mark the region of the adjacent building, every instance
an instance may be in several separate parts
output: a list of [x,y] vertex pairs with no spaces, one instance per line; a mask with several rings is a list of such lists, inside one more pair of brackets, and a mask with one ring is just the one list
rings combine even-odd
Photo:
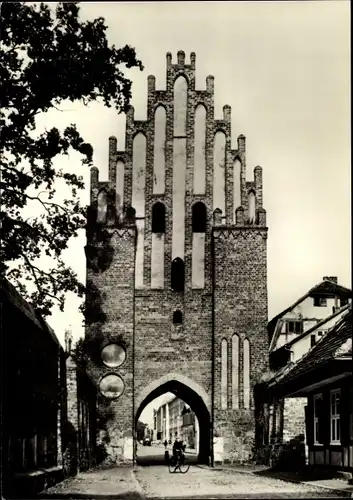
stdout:
[[2,462],[2,492],[6,495],[22,495],[26,498],[61,480],[66,476],[87,468],[92,465],[95,454],[95,391],[84,373],[78,374],[76,363],[68,353],[64,351],[53,330],[46,322],[6,279],[2,279],[0,285],[1,311],[2,425],[2,440],[1,444]]
[[312,348],[295,363],[289,364],[282,372],[278,372],[267,381],[266,386],[268,399],[301,398],[305,406],[305,423],[306,441],[309,451],[308,461],[309,465],[330,467],[353,472],[353,390],[352,367],[352,305],[350,304],[343,312],[336,324],[328,330],[326,334],[319,339]]
[[[268,325],[270,344],[270,358],[271,380],[277,381],[300,362],[302,358],[316,346],[342,319],[351,307],[351,290],[339,285],[336,277],[324,277],[320,283],[309,290],[306,294],[285,310],[270,321]],[[263,417],[268,423],[267,431],[262,439],[264,447],[268,446],[273,452],[273,447],[280,446],[295,447],[300,443],[305,451],[300,460],[308,462],[308,441],[305,417],[305,409],[307,402],[305,398],[289,394],[284,397],[274,396],[275,391],[271,391],[271,398],[267,400]],[[288,453],[288,461],[294,463]]]
[[178,437],[183,440],[187,447],[198,451],[199,425],[195,414],[185,402],[176,396],[169,401],[160,406],[155,412],[155,421],[156,425],[154,433],[163,443],[166,439],[169,444],[173,444],[176,437]]

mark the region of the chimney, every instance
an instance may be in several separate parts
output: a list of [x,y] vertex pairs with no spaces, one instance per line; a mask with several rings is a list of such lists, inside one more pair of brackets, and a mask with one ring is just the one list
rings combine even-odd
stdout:
[[329,276],[331,277],[324,276],[323,279],[323,281],[328,281],[332,282],[336,284],[338,283],[338,278],[335,276]]

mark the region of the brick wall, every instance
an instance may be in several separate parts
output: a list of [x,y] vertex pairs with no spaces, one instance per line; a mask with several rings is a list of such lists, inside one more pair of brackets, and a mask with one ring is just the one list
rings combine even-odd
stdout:
[[[115,137],[109,138],[109,178],[107,182],[99,182],[97,168],[91,171],[91,211],[93,217],[99,191],[106,188],[110,200],[115,189],[117,160],[124,162],[124,222],[116,216],[119,206],[108,212],[107,223],[99,228],[93,219],[89,226],[87,250],[88,265],[87,280],[92,292],[87,302],[93,314],[87,325],[86,338],[92,340],[93,350],[86,370],[97,387],[105,373],[117,373],[124,380],[124,392],[115,402],[99,397],[99,413],[106,416],[100,437],[108,454],[118,460],[124,458],[124,437],[131,436],[133,421],[152,398],[172,389],[193,408],[200,422],[200,431],[204,457],[212,456],[212,430],[214,422],[217,434],[225,439],[224,456],[250,442],[254,431],[252,397],[250,409],[244,409],[240,391],[240,410],[219,410],[220,342],[223,337],[230,339],[234,332],[240,337],[240,360],[239,383],[243,384],[242,365],[242,348],[245,337],[250,341],[250,382],[252,387],[256,378],[267,366],[267,361],[266,216],[262,206],[262,170],[256,166],[253,182],[246,182],[245,136],[238,137],[237,149],[231,149],[231,108],[224,105],[222,119],[214,120],[214,77],[207,77],[205,90],[195,90],[195,53],[190,54],[190,64],[185,63],[185,54],[179,50],[176,64],[172,64],[172,55],[167,53],[166,90],[155,90],[155,77],[148,76],[147,121],[135,121],[133,108],[128,111],[126,125],[126,151],[118,151]],[[133,139],[141,131],[147,139],[145,181],[143,287],[134,288],[135,273],[140,272],[135,263],[136,235],[133,219],[128,219],[127,214],[132,198]],[[166,210],[164,245],[164,288],[151,289],[152,206],[157,201],[164,203]],[[219,131],[225,133],[225,181],[223,190],[225,213],[218,217],[222,227],[213,228],[214,135]],[[194,172],[195,109],[201,104],[206,108],[205,139],[205,194],[193,194]],[[153,195],[154,169],[155,110],[162,105],[166,113],[166,123],[164,191]],[[174,129],[174,82],[182,74],[188,82],[186,132],[182,139],[176,137]],[[173,203],[174,169],[173,149],[177,140],[186,142],[186,157],[184,191],[185,201],[182,208]],[[173,238],[184,237],[185,288],[183,292],[171,291],[171,270]],[[192,206],[199,201],[204,203],[207,213],[206,229],[200,255],[193,253]],[[110,342],[124,343],[126,350],[126,361],[117,369],[104,368],[99,351]],[[205,275],[204,288],[198,289],[192,287],[192,258],[204,259]],[[237,158],[241,162],[240,177],[242,206],[234,213],[233,165]],[[249,189],[256,194],[256,222],[249,227],[247,214]],[[173,219],[183,218],[184,235],[173,234]],[[183,324],[173,325],[173,312],[182,311]],[[230,381],[232,361],[228,363]],[[117,449],[111,449],[114,441]]]
[[283,442],[289,441],[294,438],[300,435],[305,435],[305,411],[304,409],[307,404],[307,398],[287,398],[284,400],[283,411]]
[[[266,334],[267,314],[266,255],[266,242],[267,232],[265,227],[232,227],[215,227],[214,232],[214,316],[215,370],[215,397],[214,401],[215,413],[214,426],[225,439],[225,456],[238,453],[244,444],[245,451],[250,454],[251,444],[255,437],[255,426],[253,388],[262,373],[268,369],[268,343]],[[231,344],[234,333],[239,336],[239,409],[232,408],[232,371]],[[225,338],[228,342],[228,410],[221,410],[220,402],[221,342]],[[249,339],[250,349],[250,409],[244,408],[243,343],[245,339]]]

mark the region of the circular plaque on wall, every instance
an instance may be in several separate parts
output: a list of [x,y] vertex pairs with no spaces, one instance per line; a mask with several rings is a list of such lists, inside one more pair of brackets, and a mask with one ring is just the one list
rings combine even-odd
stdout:
[[99,388],[102,395],[108,398],[116,398],[120,396],[123,392],[124,388],[124,383],[121,377],[114,374],[110,374],[101,379]]
[[117,344],[113,343],[108,345],[104,347],[101,353],[102,361],[106,366],[111,368],[115,368],[121,365],[125,360],[126,356],[126,352],[124,348]]

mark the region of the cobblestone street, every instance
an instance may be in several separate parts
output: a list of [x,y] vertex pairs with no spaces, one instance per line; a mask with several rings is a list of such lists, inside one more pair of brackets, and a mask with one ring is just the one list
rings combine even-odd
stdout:
[[312,486],[292,483],[273,478],[253,475],[230,471],[217,470],[195,466],[191,466],[189,471],[185,474],[176,473],[171,475],[166,467],[158,466],[140,468],[135,474],[147,498],[195,498],[199,497],[234,498],[238,496],[242,498],[306,498],[334,496],[339,497],[339,493],[327,495],[329,491]]
[[[111,499],[162,499],[233,498],[334,498],[351,497],[353,488],[348,486],[346,482],[341,481],[343,491],[335,491],[308,484],[296,483],[280,479],[265,471],[252,473],[240,472],[233,469],[220,469],[192,464],[187,474],[175,473],[170,473],[166,465],[147,465],[134,468],[121,467],[97,469],[78,474],[75,478],[68,479],[62,483],[42,493],[41,498],[50,499],[76,499],[80,498]],[[165,448],[141,447],[138,451],[140,463],[161,463]]]

